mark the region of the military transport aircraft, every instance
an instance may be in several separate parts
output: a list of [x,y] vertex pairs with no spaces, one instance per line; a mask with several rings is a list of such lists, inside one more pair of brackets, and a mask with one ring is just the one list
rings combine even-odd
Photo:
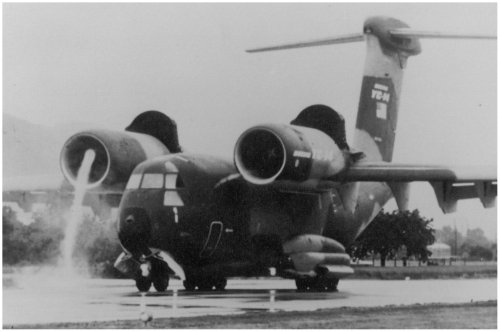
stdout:
[[392,160],[403,74],[408,58],[421,53],[419,38],[497,38],[477,35],[460,35],[410,30],[405,23],[389,17],[372,17],[365,21],[362,33],[314,41],[250,50],[254,52],[362,41],[366,41],[367,51],[354,139],[350,144],[346,141],[344,118],[325,104],[306,107],[290,124],[267,123],[247,129],[238,139],[234,151],[234,161],[184,152],[178,142],[176,122],[159,111],[148,111],[141,114],[122,132],[95,130],[80,132],[68,139],[61,152],[61,168],[69,182],[74,183],[85,151],[94,150],[96,156],[90,174],[88,196],[113,197],[108,203],[119,204],[118,234],[123,251],[114,266],[134,279],[139,291],[148,291],[152,284],[157,291],[167,290],[170,276],[183,278],[186,290],[224,290],[227,277],[274,275],[294,279],[299,291],[336,291],[339,280],[353,272],[345,248],[359,236],[390,198],[394,197],[400,209],[407,209],[409,185],[413,181],[428,181],[433,187],[440,207],[446,213],[453,212],[459,199],[479,198],[484,207],[493,207],[496,201],[496,169],[464,169],[431,165],[393,164]]

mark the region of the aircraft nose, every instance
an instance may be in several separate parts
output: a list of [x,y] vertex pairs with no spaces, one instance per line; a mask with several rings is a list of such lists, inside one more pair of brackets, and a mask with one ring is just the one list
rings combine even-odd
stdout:
[[137,208],[128,208],[123,211],[120,216],[118,235],[122,246],[134,256],[139,256],[143,254],[147,255],[149,252],[148,244],[151,237],[151,227],[150,220],[145,210]]

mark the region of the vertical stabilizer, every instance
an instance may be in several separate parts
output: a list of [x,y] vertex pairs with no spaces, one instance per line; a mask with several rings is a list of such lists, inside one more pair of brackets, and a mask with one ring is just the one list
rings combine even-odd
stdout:
[[381,17],[373,17],[366,20],[364,26],[364,32],[366,37],[367,51],[356,125],[353,147],[364,152],[367,160],[378,161],[392,161],[396,130],[398,110],[403,74],[407,59],[411,55],[419,54],[421,50],[418,38],[414,37],[396,37],[390,34],[391,30],[409,27],[404,23],[393,18]]
[[419,38],[476,39],[496,39],[495,35],[470,34],[412,30],[403,22],[390,17],[376,16],[367,19],[364,24],[363,32],[337,36],[316,40],[252,49],[246,52],[262,52],[348,43],[366,40],[367,46],[367,53],[363,78],[353,146],[356,150],[364,152],[367,161],[391,161],[394,147],[397,122],[398,109],[402,83],[403,72],[409,56],[416,55],[421,52]]

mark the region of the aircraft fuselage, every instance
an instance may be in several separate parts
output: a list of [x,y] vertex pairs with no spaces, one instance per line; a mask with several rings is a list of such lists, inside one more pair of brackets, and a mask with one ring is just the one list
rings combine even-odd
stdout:
[[[316,190],[311,190],[311,184],[296,185],[292,188],[282,187],[263,187],[250,185],[237,176],[232,161],[214,157],[180,153],[155,158],[139,164],[132,173],[119,208],[119,236],[122,246],[139,261],[151,254],[150,249],[154,248],[170,253],[188,274],[259,275],[268,273],[268,268],[275,267],[278,274],[291,265],[290,259],[283,249],[283,243],[302,234],[320,235],[335,239],[345,246],[350,243],[378,212],[390,195],[388,187],[379,183],[349,184],[315,182]],[[347,202],[345,197],[352,197],[352,190],[360,191],[355,202]]]

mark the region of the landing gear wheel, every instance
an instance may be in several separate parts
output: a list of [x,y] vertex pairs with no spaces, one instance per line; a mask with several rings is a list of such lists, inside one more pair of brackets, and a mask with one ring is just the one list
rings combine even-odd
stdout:
[[337,287],[339,282],[339,279],[326,279],[325,282],[326,287],[326,291],[330,292],[334,292],[338,291]]
[[224,291],[227,284],[227,279],[225,278],[218,278],[220,279],[216,279],[214,286],[217,291]]
[[167,275],[166,277],[162,277],[156,278],[153,280],[153,285],[157,292],[163,292],[168,288],[169,282],[169,278]]
[[152,283],[152,282],[150,279],[142,277],[139,277],[139,278],[135,280],[137,289],[141,292],[148,292],[151,287]]
[[310,288],[312,291],[321,292],[322,292],[326,291],[327,287],[326,286],[326,281],[325,279],[315,278],[314,280],[313,278]]
[[184,288],[188,291],[194,291],[196,287],[196,285],[194,281],[190,279],[187,279],[183,281]]
[[198,289],[201,291],[211,291],[213,288],[213,283],[211,279],[205,279],[203,280],[199,280],[198,283]]
[[308,280],[304,279],[295,279],[296,286],[298,291],[300,292],[304,292],[307,291],[308,287]]

